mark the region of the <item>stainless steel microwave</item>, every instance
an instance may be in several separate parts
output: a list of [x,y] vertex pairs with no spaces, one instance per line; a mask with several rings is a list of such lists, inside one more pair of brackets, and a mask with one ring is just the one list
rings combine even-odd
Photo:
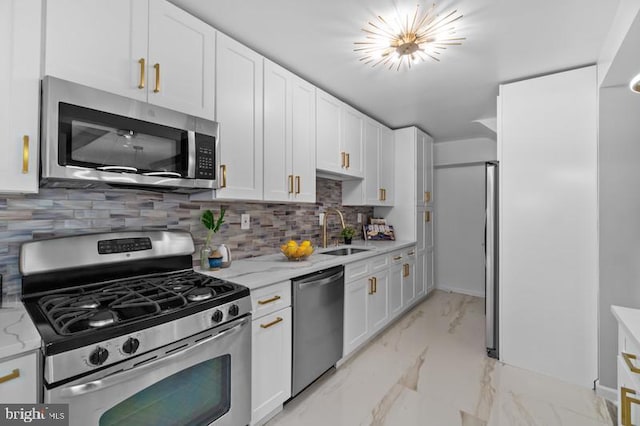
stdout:
[[218,164],[220,156],[218,123],[52,77],[46,76],[42,83],[41,186],[73,188],[142,187],[155,190],[191,193],[218,188]]

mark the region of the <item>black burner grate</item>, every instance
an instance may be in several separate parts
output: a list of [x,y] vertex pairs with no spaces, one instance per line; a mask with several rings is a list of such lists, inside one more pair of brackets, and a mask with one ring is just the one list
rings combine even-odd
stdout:
[[[235,286],[215,278],[191,271],[164,274],[89,285],[76,288],[71,291],[43,296],[39,299],[38,304],[56,331],[62,335],[71,335],[88,330],[141,319],[182,308],[187,305],[197,303],[206,299],[189,296],[195,294],[211,293],[207,300],[234,290]],[[205,288],[209,292],[202,292]]]

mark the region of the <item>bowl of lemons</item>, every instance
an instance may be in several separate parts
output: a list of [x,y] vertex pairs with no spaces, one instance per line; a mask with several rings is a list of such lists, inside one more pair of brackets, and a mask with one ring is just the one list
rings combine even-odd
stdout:
[[299,245],[295,240],[290,240],[285,244],[280,247],[283,254],[290,260],[294,261],[298,261],[303,260],[307,258],[313,253],[314,249],[310,241],[306,240],[302,241]]

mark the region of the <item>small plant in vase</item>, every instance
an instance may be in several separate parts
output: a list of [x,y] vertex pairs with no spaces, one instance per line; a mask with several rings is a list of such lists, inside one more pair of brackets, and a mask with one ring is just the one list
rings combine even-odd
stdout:
[[341,235],[344,239],[345,244],[351,244],[352,240],[352,239],[356,233],[356,231],[353,227],[347,226],[342,229],[340,236]]
[[221,208],[219,217],[217,219],[211,210],[205,210],[201,216],[201,222],[208,231],[204,247],[201,250],[200,255],[201,269],[208,269],[210,266],[210,258],[214,258],[215,251],[211,248],[211,242],[214,234],[219,231],[221,226],[224,222],[225,209]]

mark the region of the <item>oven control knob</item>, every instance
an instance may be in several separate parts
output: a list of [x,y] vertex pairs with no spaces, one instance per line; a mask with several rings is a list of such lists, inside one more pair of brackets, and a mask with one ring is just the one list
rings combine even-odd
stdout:
[[90,355],[89,358],[89,362],[94,365],[101,365],[107,360],[109,353],[107,349],[101,347],[97,347]]
[[132,354],[136,352],[139,347],[139,343],[140,343],[138,339],[131,337],[124,342],[124,343],[122,347],[122,351],[127,354]]
[[212,320],[217,323],[221,322],[223,319],[223,312],[219,310],[217,310],[213,313],[212,318]]
[[234,304],[233,304],[229,307],[229,311],[228,311],[230,316],[237,316],[239,312],[239,308],[238,305]]

